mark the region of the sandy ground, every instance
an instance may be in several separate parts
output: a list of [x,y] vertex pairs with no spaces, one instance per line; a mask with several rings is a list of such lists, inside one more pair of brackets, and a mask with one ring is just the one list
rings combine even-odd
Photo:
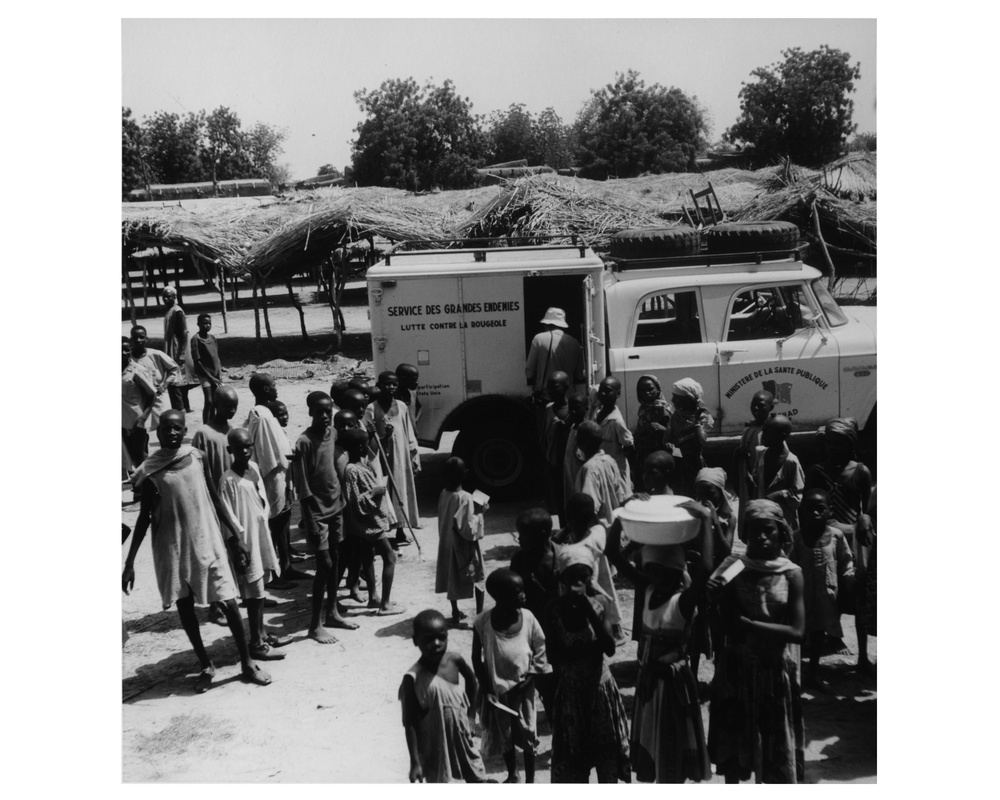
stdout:
[[[136,559],[136,585],[130,596],[123,596],[123,618],[130,637],[123,649],[123,777],[125,781],[288,782],[407,782],[408,760],[397,698],[400,679],[419,654],[410,640],[412,616],[428,607],[448,612],[447,598],[433,593],[437,541],[436,500],[441,487],[440,471],[447,452],[424,451],[424,471],[418,478],[422,529],[417,530],[424,556],[413,546],[403,548],[392,596],[408,610],[401,617],[379,618],[362,608],[350,611],[360,630],[338,632],[339,643],[323,646],[306,638],[310,581],[302,581],[295,590],[271,593],[280,604],[265,613],[267,625],[295,638],[284,661],[266,663],[274,682],[268,687],[247,686],[238,680],[238,659],[228,629],[205,621],[204,609],[199,610],[203,636],[219,671],[211,692],[196,696],[192,689],[198,666],[174,610],[162,611],[147,541]],[[876,773],[876,695],[874,681],[856,676],[849,668],[854,656],[831,656],[823,660],[827,690],[804,696],[808,782],[875,782]],[[287,431],[292,441],[308,423],[304,399],[311,390],[329,390],[330,371],[357,363],[344,358],[338,363],[310,364],[315,374],[304,380],[279,381],[279,395],[291,412]],[[532,500],[494,505],[489,512],[483,549],[488,570],[507,563],[516,546],[513,520]],[[240,376],[249,362],[229,357],[252,348],[252,342],[236,340],[253,332],[252,311],[230,314],[230,337],[219,336],[224,361]],[[617,651],[612,665],[629,711],[634,695],[634,643]],[[348,333],[358,334],[355,358],[370,358],[363,345],[368,326],[364,307],[347,308]],[[543,714],[539,714],[538,782],[548,782],[551,735]],[[295,340],[299,322],[295,309],[272,309],[272,331]],[[467,626],[451,631],[449,646],[470,658],[472,632]],[[244,376],[232,382],[241,400],[235,423],[243,423],[252,401]],[[332,330],[328,308],[307,307],[307,320],[315,320],[315,333]],[[188,442],[200,424],[201,392],[195,388],[191,396],[194,413],[188,415]],[[139,510],[129,492],[123,492],[123,521],[133,526]],[[853,619],[844,616],[845,640],[856,651]],[[294,512],[292,541],[299,550],[306,549]],[[619,594],[623,607],[631,608],[632,589],[622,583]],[[713,671],[711,662],[702,662],[699,678],[709,680]],[[491,776],[503,779],[502,763],[487,764]],[[158,317],[148,323],[154,340],[162,329]],[[309,559],[296,566],[310,572],[315,564]],[[313,344],[321,350],[328,345],[328,335]],[[876,659],[876,640],[869,639],[870,654]],[[471,615],[472,600],[463,605]]]

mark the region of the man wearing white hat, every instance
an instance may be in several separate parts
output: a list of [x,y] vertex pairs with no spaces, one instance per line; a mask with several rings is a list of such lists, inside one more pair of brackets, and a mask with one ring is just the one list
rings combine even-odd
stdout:
[[541,322],[545,329],[534,337],[531,343],[525,368],[528,385],[533,388],[533,396],[547,401],[546,386],[549,376],[558,371],[562,371],[571,376],[574,384],[582,384],[584,380],[582,352],[580,343],[565,331],[567,327],[565,310],[551,306],[547,311]]

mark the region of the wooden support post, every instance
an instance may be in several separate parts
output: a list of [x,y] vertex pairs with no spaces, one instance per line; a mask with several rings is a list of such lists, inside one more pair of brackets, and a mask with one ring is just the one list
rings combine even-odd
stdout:
[[291,275],[288,277],[287,288],[293,305],[298,311],[300,318],[300,323],[302,334],[304,341],[308,342],[309,338],[306,327],[303,308],[293,290]]
[[260,315],[258,302],[256,278],[252,285],[252,296],[255,320],[256,355],[258,362],[261,357],[261,342]]
[[146,259],[142,259],[142,277],[143,293],[144,315],[148,314],[148,284],[147,263]]
[[178,305],[182,305],[182,301],[180,281],[180,257],[174,262],[174,279],[175,289],[177,293],[177,299],[176,301]]
[[225,272],[221,264],[217,264],[217,269],[221,307],[221,311],[223,319],[224,333],[228,333],[228,326],[226,302],[225,287]]
[[836,277],[836,268],[832,260],[821,231],[819,215],[815,196],[812,200],[812,214],[814,229],[814,233],[819,243],[827,265],[828,271],[828,287],[832,293]]
[[122,267],[123,277],[125,284],[127,303],[130,309],[131,322],[134,327],[137,323],[135,305],[132,292],[131,283],[131,279],[128,266],[128,257],[123,252],[122,259]]
[[273,340],[269,317],[265,282],[262,279],[260,286],[263,308],[263,313],[265,324],[267,338],[272,347],[276,350]]

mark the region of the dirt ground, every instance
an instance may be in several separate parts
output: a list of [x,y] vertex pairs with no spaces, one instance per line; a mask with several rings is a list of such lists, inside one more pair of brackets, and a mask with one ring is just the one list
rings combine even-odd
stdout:
[[[204,609],[198,611],[207,648],[219,670],[213,689],[201,696],[192,692],[198,666],[174,610],[161,610],[148,542],[143,544],[136,561],[136,583],[131,595],[122,597],[123,619],[130,638],[123,646],[123,779],[128,782],[309,782],[406,783],[408,760],[397,697],[400,678],[419,655],[410,640],[412,616],[428,607],[448,612],[447,598],[433,593],[437,541],[436,506],[442,464],[449,453],[447,441],[440,452],[422,450],[424,468],[418,479],[422,528],[416,531],[424,555],[414,545],[402,549],[392,596],[408,610],[401,616],[380,619],[362,607],[350,611],[358,631],[338,631],[339,643],[323,646],[306,638],[310,581],[301,581],[295,590],[270,593],[279,604],[265,612],[266,625],[294,638],[284,661],[264,663],[274,680],[268,688],[241,684],[236,651],[227,628],[206,621]],[[824,691],[804,694],[807,782],[874,782],[876,778],[876,683],[849,670],[855,656],[830,656],[823,661]],[[304,397],[313,390],[327,390],[336,370],[363,369],[371,353],[365,307],[345,308],[351,352],[338,360],[288,365],[288,373],[302,378],[279,380],[279,396],[289,408],[288,434],[291,442],[308,424]],[[253,361],[253,311],[230,313],[230,334],[223,335],[220,315],[214,314],[223,359],[241,401],[234,423],[242,424],[253,401],[247,388],[248,366],[268,360]],[[316,306],[306,308],[307,324],[314,340],[309,347],[298,345],[299,317],[293,308],[271,309],[272,332],[284,345],[281,356],[319,354],[328,346],[332,329],[329,308]],[[507,564],[516,547],[513,520],[532,500],[494,504],[487,515],[487,534],[482,546],[488,570]],[[632,642],[618,649],[612,665],[628,710],[634,700],[635,646]],[[548,782],[551,734],[543,713],[539,714],[538,782]],[[451,631],[448,646],[470,657],[472,634],[467,625]],[[186,442],[201,424],[201,390],[192,389]],[[122,520],[133,527],[139,511],[129,491],[122,491]],[[854,651],[857,647],[853,619],[844,616],[845,641]],[[293,546],[306,550],[295,509],[292,525]],[[163,329],[158,316],[146,322],[154,344]],[[623,583],[618,590],[623,607],[631,607],[632,589]],[[503,763],[487,763],[491,777],[504,778]],[[709,681],[713,665],[702,661],[699,678]],[[315,564],[309,559],[296,565],[310,573]],[[869,653],[877,660],[876,639],[869,639]],[[472,600],[462,605],[471,616]]]

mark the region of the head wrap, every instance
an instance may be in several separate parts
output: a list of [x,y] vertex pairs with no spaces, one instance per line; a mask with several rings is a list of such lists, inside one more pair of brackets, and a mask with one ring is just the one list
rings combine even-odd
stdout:
[[765,499],[755,499],[747,503],[744,520],[746,524],[754,519],[775,520],[783,537],[782,550],[786,551],[792,540],[792,534],[790,526],[785,518],[781,507],[778,503]]
[[690,397],[696,401],[701,402],[703,395],[703,391],[702,387],[698,382],[691,378],[685,378],[675,382],[672,386],[672,393],[678,395]]
[[660,383],[658,379],[654,375],[650,374],[641,375],[637,381],[637,385],[644,381],[648,381],[652,383],[656,387],[657,391],[662,393],[662,388]]
[[852,447],[856,447],[858,440],[858,431],[857,422],[852,418],[836,418],[829,421],[824,428],[824,435],[829,434],[834,434],[846,437],[851,443]]
[[558,547],[556,555],[556,569],[557,573],[561,573],[567,568],[578,565],[585,565],[591,569],[592,575],[596,573],[596,561],[593,553],[586,545],[580,544],[571,544]]
[[721,497],[722,498],[720,508],[717,510],[727,516],[732,516],[732,509],[729,497],[725,487],[727,477],[723,468],[713,468],[705,467],[698,471],[695,480],[695,484],[704,483],[717,487],[720,491]]

